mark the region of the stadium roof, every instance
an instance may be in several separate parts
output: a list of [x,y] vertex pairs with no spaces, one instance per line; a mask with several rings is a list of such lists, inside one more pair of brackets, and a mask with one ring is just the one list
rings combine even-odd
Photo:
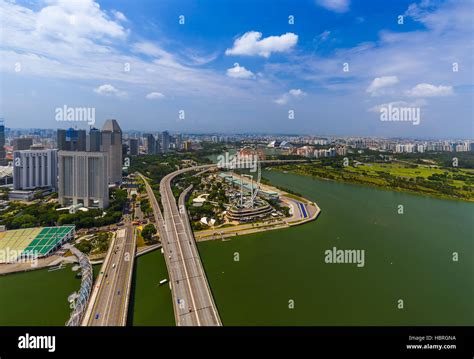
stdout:
[[0,263],[13,262],[22,257],[32,258],[43,257],[48,255],[58,248],[60,244],[64,243],[73,232],[75,227],[73,226],[62,226],[60,227],[47,227],[20,229],[0,232],[0,252],[9,254],[0,258]]

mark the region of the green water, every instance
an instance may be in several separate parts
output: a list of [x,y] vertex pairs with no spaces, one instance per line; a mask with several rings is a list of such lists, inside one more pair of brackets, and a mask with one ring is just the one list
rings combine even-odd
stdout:
[[[223,242],[201,242],[199,249],[224,325],[474,325],[474,277],[473,231],[474,204],[444,200],[334,182],[317,180],[297,175],[266,171],[265,176],[274,183],[298,192],[318,203],[323,212],[316,221],[298,227],[246,236]],[[67,296],[80,287],[80,281],[69,268],[52,272],[44,270],[0,276],[0,325],[64,325],[70,314]],[[157,286],[160,280],[168,277],[163,256],[159,250],[137,258],[129,318],[133,325],[175,325],[169,285]],[[335,246],[339,249],[365,249],[365,266],[359,269],[353,264],[325,264],[324,251]],[[452,252],[459,252],[459,262],[452,262]],[[396,214],[399,204],[404,205],[404,215]],[[404,300],[404,309],[397,309],[398,299]],[[289,300],[294,301],[294,309],[289,308]],[[235,252],[239,254],[239,261],[234,261]]]
[[[45,269],[15,274],[0,276],[0,326],[16,325],[35,326],[41,325],[48,326],[63,326],[69,318],[70,310],[67,298],[71,293],[78,290],[80,286],[80,279],[75,278],[75,273],[71,269],[71,265],[64,269],[50,272]],[[171,292],[168,285],[157,286],[160,280],[168,277],[165,263],[162,253],[158,250],[137,258],[136,262],[135,275],[130,304],[131,308],[130,321],[135,325],[148,325],[167,326],[174,325],[174,318],[171,297]],[[100,271],[100,264],[93,267],[95,275]]]
[[[212,241],[200,243],[199,249],[224,325],[474,325],[474,282],[473,233],[474,204],[444,200],[328,181],[323,181],[297,175],[266,171],[264,175],[275,184],[291,189],[318,203],[323,211],[316,221],[298,227],[246,236],[228,241]],[[335,247],[339,249],[365,249],[365,267],[359,268],[354,264],[325,264],[323,251]],[[452,261],[453,252],[459,252],[459,262]],[[397,214],[399,204],[404,205],[404,215]],[[403,309],[397,308],[399,298],[403,300]],[[235,252],[239,254],[239,261],[234,261]],[[291,300],[295,308],[290,309]]]
[[162,279],[169,279],[164,258],[159,249],[152,252],[138,257],[136,262],[134,287],[132,292],[131,307],[132,314],[130,319],[134,326],[175,326],[172,302],[171,291],[168,283],[159,287],[158,284]]
[[67,298],[70,294],[79,289],[81,283],[80,279],[75,277],[75,272],[71,271],[72,266],[68,266],[64,269],[48,272],[47,268],[33,271],[0,276],[0,326],[64,326],[69,317],[71,311]]

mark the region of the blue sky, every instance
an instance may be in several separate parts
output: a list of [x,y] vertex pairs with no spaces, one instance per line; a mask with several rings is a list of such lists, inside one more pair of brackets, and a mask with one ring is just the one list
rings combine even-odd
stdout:
[[[200,132],[248,132],[421,137],[473,137],[473,0],[448,1],[426,0],[417,1],[321,0],[265,1],[261,0],[151,1],[102,1],[82,0],[14,1],[0,0],[1,20],[3,31],[1,45],[1,113],[9,127],[66,127],[55,120],[55,109],[63,106],[96,108],[96,121],[99,127],[106,118],[116,118],[125,130]],[[388,105],[421,109],[421,124],[380,121],[380,107]],[[289,23],[289,16],[294,16],[294,24]],[[295,118],[289,118],[289,111],[293,111]],[[403,24],[399,24],[399,16],[403,16]]]

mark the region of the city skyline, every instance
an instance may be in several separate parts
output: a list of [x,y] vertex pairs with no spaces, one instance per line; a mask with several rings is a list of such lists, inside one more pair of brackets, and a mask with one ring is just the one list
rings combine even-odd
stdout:
[[[95,108],[96,127],[108,118],[117,118],[125,132],[139,129],[144,132],[163,131],[190,133],[266,133],[269,128],[282,134],[308,134],[387,137],[472,138],[472,51],[470,11],[473,6],[467,1],[401,1],[384,5],[370,1],[362,5],[351,1],[330,2],[321,0],[300,2],[296,7],[285,1],[272,8],[264,2],[255,3],[249,16],[245,5],[237,8],[237,3],[222,5],[206,1],[198,6],[186,1],[177,4],[170,2],[130,4],[106,1],[73,3],[62,1],[51,1],[32,5],[1,1],[5,36],[2,46],[2,116],[10,128],[30,127],[39,121],[49,128],[87,126],[84,122],[67,123],[55,121],[55,110],[64,106]],[[420,108],[421,114],[420,124],[382,122],[378,111],[383,104]]]

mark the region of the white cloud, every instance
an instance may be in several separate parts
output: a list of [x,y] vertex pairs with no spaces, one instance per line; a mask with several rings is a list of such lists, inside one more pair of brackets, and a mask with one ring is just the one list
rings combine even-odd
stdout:
[[111,96],[123,97],[126,96],[126,93],[117,89],[113,85],[109,84],[104,84],[94,89],[94,93],[95,92],[100,95]]
[[109,18],[93,0],[77,1],[58,0],[56,1],[49,1],[49,5],[41,9],[37,15],[35,30],[39,36],[53,36],[59,39],[73,42],[81,37],[85,37],[93,39],[103,39],[104,37],[117,38],[124,38],[128,35],[123,27]]
[[270,36],[262,39],[262,33],[254,31],[250,31],[234,41],[234,44],[232,48],[225,51],[226,56],[227,55],[261,56],[267,58],[273,53],[280,53],[287,52],[295,46],[298,40],[298,36],[293,33],[287,33],[280,36]]
[[328,10],[339,13],[343,13],[348,11],[349,9],[350,4],[350,0],[316,0],[316,3],[321,6],[327,9]]
[[203,54],[191,49],[187,49],[184,53],[184,60],[187,64],[201,66],[199,65],[204,65],[212,62],[219,56],[219,52],[215,52],[208,54]]
[[448,96],[454,94],[452,86],[441,86],[443,85],[436,86],[431,84],[425,83],[421,83],[414,86],[411,90],[406,91],[406,95],[414,97],[429,97]]
[[161,99],[165,97],[162,93],[158,92],[151,92],[146,95],[146,99],[154,100],[155,99]]
[[331,33],[331,31],[327,30],[324,31],[319,35],[318,36],[321,41],[326,41],[329,37]]
[[245,79],[255,78],[255,77],[254,73],[244,67],[239,65],[238,63],[234,63],[234,67],[227,69],[227,76],[234,78]]
[[291,89],[289,92],[289,94],[295,97],[299,97],[305,95],[305,93],[300,89]]
[[157,45],[151,42],[145,41],[141,42],[138,42],[131,45],[131,49],[133,52],[143,54],[149,56],[156,57],[171,56],[170,54],[161,48]]
[[287,94],[285,94],[283,95],[278,98],[274,100],[274,102],[280,105],[283,105],[288,103],[289,98]]
[[128,21],[128,20],[122,12],[116,10],[112,10],[112,14],[113,14],[116,20],[124,22]]
[[374,79],[366,90],[366,92],[370,93],[373,97],[374,96],[381,94],[380,90],[398,83],[399,81],[397,76],[383,76],[381,77],[377,77]]
[[[180,57],[165,50],[157,42],[146,40],[131,42],[128,37],[130,30],[123,24],[115,19],[113,13],[103,11],[97,3],[91,0],[83,1],[49,0],[31,8],[11,2],[0,1],[0,9],[2,28],[2,43],[0,47],[0,73],[15,73],[15,64],[20,62],[23,81],[28,81],[32,77],[47,79],[61,79],[67,81],[85,81],[88,87],[111,83],[130,92],[142,93],[144,88],[169,88],[170,95],[212,96],[252,98],[253,94],[236,82],[230,83],[225,75],[212,69],[197,69],[191,66],[196,63],[186,63],[186,54]],[[213,60],[215,54],[210,57],[196,59],[201,63]],[[194,49],[185,49],[192,54]]]
[[276,103],[280,105],[282,105],[287,104],[292,97],[297,98],[301,97],[306,95],[306,93],[300,89],[291,89],[286,93],[282,95],[274,101]]

